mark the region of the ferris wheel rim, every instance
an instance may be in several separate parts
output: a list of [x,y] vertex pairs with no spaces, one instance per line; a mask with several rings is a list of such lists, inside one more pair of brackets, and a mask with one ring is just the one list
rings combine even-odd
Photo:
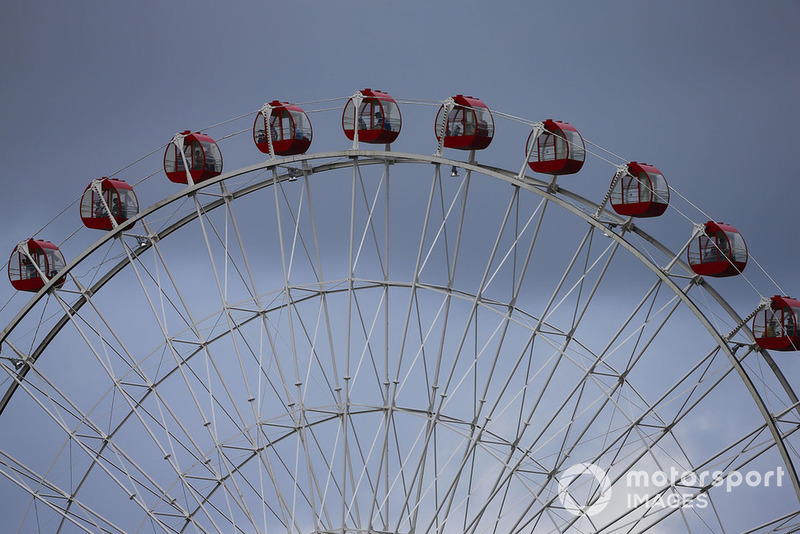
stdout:
[[[261,163],[243,167],[186,187],[153,204],[107,232],[91,245],[72,258],[61,271],[30,299],[0,333],[0,344],[5,342],[18,323],[24,318],[37,303],[55,290],[57,280],[70,273],[102,246],[125,235],[137,224],[153,213],[174,203],[191,197],[207,188],[244,174],[287,167],[287,172],[274,178],[266,179],[236,192],[230,193],[231,200],[270,186],[277,182],[291,181],[296,175],[297,169],[288,170],[288,165],[322,159],[331,159],[340,161],[305,170],[309,175],[330,170],[351,167],[355,159],[368,157],[374,160],[359,159],[358,165],[367,165],[405,163],[428,164],[459,167],[492,177],[522,188],[546,198],[577,215],[600,230],[604,222],[613,226],[620,226],[637,234],[668,255],[674,255],[670,249],[645,232],[629,218],[624,218],[609,209],[564,188],[528,175],[526,170],[524,175],[497,167],[481,165],[474,161],[447,158],[437,153],[429,156],[412,153],[372,150],[351,149],[344,150],[276,157]],[[149,236],[141,236],[146,239],[161,239],[197,218],[197,214],[190,214],[170,226]],[[567,203],[560,201],[555,192],[592,210],[598,210],[592,220],[587,219]],[[695,276],[690,268],[677,254],[675,264],[679,266],[688,274],[704,282],[703,278]],[[203,206],[210,212],[224,204],[224,197]],[[146,242],[133,252],[138,254],[150,247],[151,242]],[[715,292],[715,300],[725,300]],[[661,268],[650,269],[655,272]],[[606,220],[601,222],[600,215]],[[95,283],[94,287],[103,287]]]
[[[454,159],[435,154],[429,156],[411,153],[374,150],[351,149],[345,150],[302,154],[273,158],[261,163],[243,167],[187,187],[157,202],[108,232],[68,262],[64,269],[31,298],[0,334],[0,344],[5,342],[16,326],[39,301],[55,290],[56,281],[84,262],[97,250],[112,240],[120,238],[146,217],[159,210],[183,199],[190,198],[207,188],[245,174],[287,167],[287,172],[274,178],[269,178],[230,194],[231,199],[242,197],[278,182],[289,181],[296,177],[296,169],[288,170],[288,165],[317,160],[340,160],[304,171],[310,174],[351,167],[356,158],[359,165],[407,163],[455,166],[501,180],[541,196],[569,211],[617,242],[669,286],[673,293],[684,293],[678,285],[669,283],[671,275],[645,255],[638,252],[638,248],[623,239],[611,229],[617,226],[632,232],[669,256],[674,256],[676,265],[700,285],[721,305],[739,327],[748,330],[740,317],[720,294],[702,277],[694,274],[686,262],[652,236],[633,223],[633,218],[625,218],[603,206],[564,188],[525,174],[520,181],[518,173],[474,162]],[[137,256],[149,249],[153,239],[160,240],[199,217],[194,212],[166,228],[145,237],[150,240],[131,252]],[[112,275],[86,289],[92,295],[129,263],[124,258],[118,265],[108,271]],[[779,380],[789,396],[796,402],[798,398],[788,381],[782,375]],[[212,211],[224,205],[225,199],[221,198],[205,205],[203,210]],[[707,319],[702,322],[712,336],[717,331]],[[693,304],[690,308],[700,320],[701,311]],[[0,402],[0,415],[9,400],[4,397]],[[588,210],[575,209],[573,201],[586,206]],[[773,363],[765,349],[757,349],[763,354]],[[558,195],[568,198],[571,202],[563,202]],[[777,365],[769,365],[774,370],[779,369]],[[800,486],[797,494],[800,500]]]
[[[166,198],[141,212],[133,219],[106,234],[67,265],[63,273],[67,273],[86,260],[98,249],[113,239],[120,238],[139,221],[170,204],[196,194],[206,188],[244,174],[257,171],[276,169],[296,163],[328,159],[343,160],[308,169],[309,174],[357,165],[382,164],[407,163],[453,166],[501,180],[511,185],[534,193],[562,207],[614,240],[653,272],[695,315],[710,333],[736,369],[765,418],[765,422],[773,434],[774,440],[786,464],[797,494],[800,501],[800,485],[791,457],[783,444],[783,439],[758,392],[736,355],[731,351],[727,341],[696,305],[665,271],[624,238],[624,234],[613,231],[615,227],[621,227],[666,250],[659,242],[634,225],[625,226],[626,220],[603,208],[601,217],[592,217],[589,212],[598,205],[559,187],[552,191],[549,183],[525,175],[523,180],[519,180],[514,172],[435,155],[430,156],[386,151],[358,150],[344,150],[279,158],[226,173],[215,178],[186,188]],[[149,249],[155,240],[160,240],[200,216],[192,214],[149,236],[150,241],[133,251],[137,256]],[[234,199],[290,179],[291,175],[288,171],[282,175],[267,179],[230,195]],[[26,306],[0,336],[0,343],[4,342],[17,324],[50,289],[46,286]],[[86,290],[90,296],[98,291],[131,261],[125,258],[107,272],[111,275],[103,278]],[[720,304],[726,305],[726,310],[735,314],[726,301],[703,280],[699,281]],[[207,203],[208,212],[225,204],[226,198],[221,198]],[[583,203],[590,210],[582,210],[560,197]],[[36,360],[53,338],[48,336],[45,343],[36,350]],[[0,415],[12,397],[7,393],[0,404]],[[86,302],[86,295],[80,295],[75,312]],[[676,263],[689,272],[688,267],[679,259]],[[783,386],[791,389],[786,393],[795,394],[786,380]],[[69,318],[66,314],[62,319],[65,325]],[[781,372],[777,366],[772,371]],[[742,320],[736,316],[737,323]],[[19,385],[16,381],[11,386]]]

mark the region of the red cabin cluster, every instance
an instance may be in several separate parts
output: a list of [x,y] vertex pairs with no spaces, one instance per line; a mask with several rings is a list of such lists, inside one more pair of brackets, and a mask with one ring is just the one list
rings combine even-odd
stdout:
[[138,200],[131,186],[123,181],[104,177],[94,182],[87,187],[80,202],[80,216],[85,226],[92,229],[111,230],[114,226],[114,222],[118,225],[123,223],[137,214],[139,210]]
[[723,277],[738,275],[744,270],[747,263],[748,255],[746,243],[739,232],[733,227],[726,224],[709,221],[705,223],[704,230],[698,238],[693,240],[687,251],[689,265],[696,274],[704,276]]
[[757,344],[763,349],[782,351],[795,351],[800,350],[800,332],[798,332],[798,320],[800,316],[800,301],[787,297],[776,296],[771,297],[769,306],[757,313],[753,321],[753,331]]
[[567,175],[579,172],[585,162],[585,144],[583,138],[575,128],[569,124],[548,119],[543,124],[543,129],[534,140],[533,136],[538,130],[534,130],[529,137],[527,142],[528,152],[528,165],[534,172],[552,175]]
[[388,144],[394,142],[399,135],[402,125],[402,120],[399,107],[394,99],[388,94],[379,90],[363,89],[349,99],[344,108],[342,116],[342,126],[347,139],[354,140],[357,132],[358,141],[371,144]]
[[[573,174],[581,171],[586,155],[585,143],[578,130],[568,123],[548,119],[535,128],[527,140],[527,164],[534,172],[556,176]],[[286,156],[306,153],[313,138],[311,122],[301,107],[291,103],[275,100],[264,105],[255,118],[252,133],[257,149],[272,156]],[[342,126],[347,139],[374,144],[389,144],[397,139],[403,124],[399,107],[389,93],[365,88],[349,99],[342,112]],[[620,216],[653,217],[663,214],[669,205],[670,189],[662,173],[654,166],[633,161],[620,168],[614,179],[609,198],[612,207]],[[494,135],[494,123],[491,111],[479,98],[456,95],[445,102],[438,111],[434,129],[441,147],[465,150],[479,150],[489,147]],[[745,268],[748,256],[746,243],[739,232],[730,225],[709,221],[687,248],[689,266],[697,275],[723,277],[740,274]],[[164,170],[169,180],[176,183],[195,184],[220,175],[222,171],[222,157],[218,146],[209,135],[187,130],[175,135],[167,147],[163,161]],[[80,203],[80,214],[83,224],[89,228],[108,231],[136,216],[140,206],[132,187],[123,180],[104,177],[91,183],[85,190]],[[52,242],[32,238],[22,242],[14,249],[8,264],[8,278],[16,290],[37,292],[52,281],[66,265],[63,254]],[[800,301],[775,295],[768,305],[754,316],[752,329],[757,344],[764,349],[784,351],[800,349]],[[64,275],[52,283],[55,288],[61,288],[66,280]]]
[[437,114],[435,124],[435,132],[437,140],[445,147],[463,150],[479,150],[487,148],[493,139],[494,131],[493,117],[488,107],[480,99],[458,95],[452,98],[452,102],[441,106]]
[[164,156],[164,169],[167,176],[170,181],[183,184],[196,183],[218,176],[222,171],[222,158],[218,146],[211,137],[198,132],[192,133],[187,130],[175,136],[168,146]]
[[[58,247],[49,241],[36,240],[32,238],[19,244],[14,250],[8,263],[8,276],[13,287],[20,291],[36,292],[40,290],[64,268],[66,264],[63,256]],[[64,277],[55,282],[55,287],[60,288],[64,282]]]
[[[253,138],[258,149],[263,153],[284,156],[302,154],[306,152],[310,146],[313,137],[311,123],[303,109],[296,105],[276,100],[262,107],[257,115],[253,127]],[[270,143],[272,147],[272,152],[270,152]]]
[[632,162],[626,165],[628,171],[623,171],[615,180],[610,199],[612,207],[617,213],[624,216],[643,217],[654,217],[663,214],[669,205],[669,187],[663,175],[656,167],[643,163]]

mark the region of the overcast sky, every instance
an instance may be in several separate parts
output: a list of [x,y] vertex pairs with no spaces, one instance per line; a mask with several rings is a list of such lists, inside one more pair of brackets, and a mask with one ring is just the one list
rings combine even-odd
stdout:
[[[175,131],[205,127],[256,109],[273,98],[301,102],[346,96],[363,87],[380,87],[399,98],[441,100],[458,92],[482,97],[493,109],[535,120],[553,117],[577,124],[586,138],[628,158],[657,164],[674,187],[716,218],[737,225],[748,240],[753,254],[788,285],[798,258],[796,250],[781,247],[776,237],[793,228],[798,186],[791,163],[800,108],[797,104],[800,6],[794,1],[657,2],[643,1],[574,2],[459,2],[387,1],[301,2],[244,2],[7,2],[0,21],[2,122],[2,220],[0,242],[7,249],[34,232],[80,193],[91,179],[109,174],[165,143]],[[502,165],[506,154],[498,148],[489,158]],[[313,149],[323,149],[323,132],[318,131]],[[337,133],[328,149],[344,139]],[[608,176],[584,178],[605,183]],[[237,166],[228,158],[226,169]]]
[[[791,159],[797,152],[800,82],[800,3],[794,0],[676,1],[407,1],[175,2],[33,2],[5,2],[0,11],[0,162],[0,214],[0,254],[10,254],[17,242],[31,236],[81,194],[90,180],[110,174],[166,143],[176,131],[203,128],[254,111],[271,99],[305,102],[347,96],[364,87],[381,88],[399,99],[441,100],[458,93],[479,96],[493,109],[533,120],[556,118],[575,124],[586,138],[623,157],[657,165],[673,187],[715,219],[735,225],[746,237],[751,253],[789,295],[799,296],[797,245],[785,241],[797,228],[798,172]],[[517,170],[525,138],[513,146],[492,146],[480,161]],[[593,198],[605,190],[612,174],[600,174],[573,180],[566,186]],[[313,151],[348,148],[342,134],[316,127]],[[75,206],[71,217],[36,236],[60,243],[80,224]],[[408,136],[397,141],[397,150],[430,154],[436,149],[428,138]],[[664,231],[665,241],[678,245],[691,228],[687,225]],[[150,202],[176,190],[164,183],[139,196]],[[246,160],[226,157],[226,171],[257,162],[257,153]],[[7,302],[14,290],[0,283],[0,304]],[[736,303],[757,302],[757,296],[749,293]],[[80,251],[65,246],[66,259]],[[764,295],[779,292],[773,287],[764,287]]]

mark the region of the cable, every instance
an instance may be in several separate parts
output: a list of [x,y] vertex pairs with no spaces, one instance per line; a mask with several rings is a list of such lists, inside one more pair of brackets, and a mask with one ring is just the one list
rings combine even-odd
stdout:
[[226,120],[216,124],[212,125],[200,130],[201,131],[207,131],[229,123],[234,122],[243,118],[252,116],[259,111],[252,111],[245,114],[240,115],[236,117]]
[[335,97],[337,98],[325,99],[310,101],[308,101],[297,104],[299,105],[306,105],[320,103],[324,103],[345,100],[351,98],[349,97]]
[[[584,138],[585,142],[603,151],[610,155],[615,157],[621,161],[626,163],[634,160],[627,159],[617,154],[606,149],[601,146],[594,143],[589,140]],[[609,161],[603,158],[605,161]]]
[[108,175],[109,178],[114,176],[120,173],[154,154],[160,151],[164,151],[169,144],[170,143],[166,143],[145,155],[118,170],[113,173]]
[[[589,140],[584,138],[584,144],[590,146],[597,150],[591,150],[584,146],[584,150],[587,154],[612,166],[616,169],[621,162],[633,161],[607,149]],[[157,153],[166,149],[169,143],[160,146],[112,173],[108,177],[116,176]],[[708,220],[714,220],[711,216],[682,194],[674,186],[668,185],[669,190]],[[531,126],[539,122],[500,111],[492,111],[493,115],[515,122]],[[431,106],[442,105],[442,101],[404,98],[395,101],[403,104],[423,106]],[[82,199],[80,196],[62,210],[42,227],[33,234],[38,236]],[[253,115],[258,110],[245,113],[209,126],[202,130],[211,130]],[[770,276],[759,262],[748,252],[748,257],[778,290],[782,294],[786,294],[776,281]],[[351,97],[338,97],[334,98],[313,100],[298,103],[303,106],[347,100]],[[670,203],[669,207],[693,225],[697,224],[693,218],[674,204]],[[136,181],[132,186],[138,186],[161,172],[161,168]],[[317,113],[341,110],[339,106],[319,109],[309,110],[306,113]],[[248,132],[248,127],[217,139],[224,140]],[[761,298],[762,296],[750,279],[742,273],[742,277],[754,290]],[[77,229],[60,243],[67,243],[78,231]],[[7,261],[3,267],[9,266]],[[713,245],[718,247],[715,241]]]
[[217,141],[219,141],[233,137],[244,133],[250,131],[250,128],[248,128],[221,137],[217,138]]

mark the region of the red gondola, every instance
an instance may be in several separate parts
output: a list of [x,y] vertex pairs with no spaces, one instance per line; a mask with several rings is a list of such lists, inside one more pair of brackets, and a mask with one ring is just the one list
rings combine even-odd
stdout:
[[[478,150],[487,148],[493,139],[494,129],[493,117],[488,107],[480,99],[458,95],[451,99],[452,105],[448,102],[440,108],[436,118],[435,127],[435,134],[438,142],[442,142],[442,133],[444,128],[444,147],[465,150]],[[447,113],[446,124],[445,123],[445,113]]]
[[111,230],[114,226],[111,219],[120,224],[135,216],[139,210],[138,200],[131,186],[123,181],[104,177],[102,179],[93,181],[85,190],[80,205],[80,213],[83,224],[89,228],[104,230]]
[[[548,119],[543,123],[544,129],[535,140],[530,139],[536,130],[529,135],[526,147],[531,150],[528,160],[529,167],[535,172],[552,175],[564,175],[578,173],[585,162],[585,142],[577,130],[569,124]],[[531,141],[535,144],[531,149]]]
[[699,275],[717,277],[726,277],[740,274],[746,266],[748,255],[746,244],[740,233],[733,226],[710,221],[705,224],[704,232],[698,238],[693,240],[688,249],[688,260],[693,271]]
[[253,128],[253,135],[256,146],[262,153],[270,154],[269,142],[271,137],[273,154],[283,156],[305,153],[310,146],[312,139],[312,129],[310,121],[305,112],[299,106],[276,100],[264,106],[256,117]]
[[188,184],[189,180],[187,176],[186,165],[189,169],[189,174],[193,183],[198,183],[219,175],[222,171],[222,158],[218,146],[211,137],[198,132],[192,133],[187,130],[175,136],[168,146],[164,158],[164,169],[170,181],[177,183]]
[[[399,135],[402,125],[402,120],[399,108],[394,99],[388,94],[379,90],[363,89],[350,98],[344,108],[342,119],[342,125],[344,132],[348,139],[353,140],[357,124],[358,136],[358,141],[373,144],[386,144],[394,142]],[[358,112],[356,117],[356,103],[358,103]]]
[[798,332],[798,319],[800,319],[800,301],[786,297],[777,296],[771,297],[770,306],[758,312],[753,321],[753,331],[757,344],[763,349],[782,351],[795,351],[800,350],[800,332]]
[[[18,244],[11,256],[8,266],[8,274],[10,282],[15,289],[22,291],[38,292],[51,279],[55,277],[66,265],[64,258],[57,246],[47,241],[31,240]],[[66,279],[62,278],[55,283],[56,288],[62,287]]]
[[610,199],[613,208],[619,215],[638,217],[654,217],[663,214],[668,207],[670,194],[668,185],[664,177],[658,169],[653,166],[642,163],[632,162],[627,165],[627,172],[623,172],[616,180]]

